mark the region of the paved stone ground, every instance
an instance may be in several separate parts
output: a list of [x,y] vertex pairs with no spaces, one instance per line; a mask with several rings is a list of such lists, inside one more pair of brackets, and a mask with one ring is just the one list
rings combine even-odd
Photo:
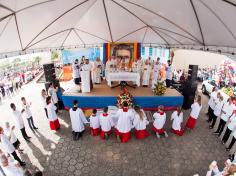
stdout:
[[[73,141],[71,137],[71,130],[68,112],[64,111],[60,116],[62,128],[59,132],[53,132],[49,130],[49,126],[40,101],[40,91],[44,86],[41,84],[30,83],[13,98],[9,100],[4,100],[0,106],[0,122],[1,126],[6,120],[14,124],[9,107],[10,102],[15,102],[17,107],[21,108],[20,97],[24,96],[32,102],[32,110],[35,123],[39,128],[38,133],[34,134],[30,131],[26,123],[26,130],[32,138],[31,143],[25,143],[17,129],[16,131],[17,135],[22,143],[21,147],[25,149],[25,153],[20,156],[28,163],[27,167],[33,170],[36,168],[43,170],[46,176],[71,176],[88,175],[99,176],[103,175],[114,176],[150,175],[167,176],[173,175],[178,176],[190,176],[197,173],[201,175],[205,175],[209,165],[212,160],[217,160],[221,168],[224,162],[227,158],[228,154],[225,150],[225,146],[221,144],[220,139],[212,134],[213,130],[209,130],[207,126],[205,113],[207,108],[206,103],[208,97],[203,95],[204,103],[204,107],[202,111],[196,128],[192,132],[188,131],[181,137],[177,137],[169,132],[169,137],[158,140],[153,133],[146,139],[141,141],[134,138],[133,134],[130,143],[124,144],[118,143],[113,134],[108,141],[102,140],[98,137],[91,137],[87,131],[81,140],[77,141]],[[168,112],[167,131],[170,131],[171,126],[170,117],[170,112]],[[189,112],[185,111],[185,121]]]

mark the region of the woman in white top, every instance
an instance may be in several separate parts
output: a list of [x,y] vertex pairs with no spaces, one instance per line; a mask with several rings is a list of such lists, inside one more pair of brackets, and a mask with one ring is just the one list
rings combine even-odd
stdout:
[[111,130],[114,125],[114,123],[111,117],[108,113],[108,107],[106,107],[103,109],[103,113],[102,113],[99,118],[99,122],[101,126],[101,130],[100,135],[101,139],[108,139],[110,134],[111,134]]
[[23,151],[24,150],[20,149],[20,143],[16,136],[14,132],[15,126],[10,127],[10,126],[9,122],[7,122],[5,123],[5,127],[4,131],[5,135],[9,138],[11,143],[12,143],[16,150],[18,150],[19,153],[22,153]]
[[217,130],[215,133],[216,135],[217,133],[219,137],[220,136],[224,129],[225,125],[228,121],[230,117],[231,115],[232,117],[233,111],[233,107],[232,100],[230,97],[224,105],[223,104],[222,112],[220,116],[221,120],[220,118],[220,122]]
[[213,117],[213,113],[215,105],[215,100],[217,97],[217,88],[215,87],[213,87],[212,92],[210,95],[210,98],[208,102],[209,108],[208,107],[208,111],[207,115],[208,113],[208,118],[207,122],[210,123],[212,121]]
[[157,138],[160,138],[160,135],[165,134],[165,137],[168,137],[168,135],[165,129],[164,130],[164,126],[166,121],[166,113],[164,111],[164,106],[159,106],[158,108],[158,112],[154,113],[153,115],[154,121],[152,129],[156,134]]
[[46,107],[48,105],[46,103],[47,93],[45,89],[42,89],[41,94],[41,99],[46,115],[47,119],[48,117],[48,115]]
[[134,108],[135,112],[135,116],[134,118],[133,125],[135,129],[135,135],[137,139],[142,139],[147,138],[145,137],[149,136],[149,134],[146,129],[146,125],[148,125],[148,123],[149,123],[145,114],[143,110],[141,110],[139,106],[135,106]]
[[50,129],[52,130],[56,130],[60,129],[60,125],[56,112],[57,107],[53,104],[50,96],[49,95],[46,99],[47,106],[46,107],[48,114],[48,118],[50,125]]
[[20,164],[21,166],[25,166],[25,163],[20,160],[22,159],[20,159],[15,151],[15,148],[8,138],[4,133],[4,131],[2,127],[0,127],[0,136],[1,146],[4,151],[5,152],[12,155],[16,161],[17,160]]
[[223,144],[225,144],[227,141],[232,132],[232,131],[236,130],[236,111],[234,111],[233,115],[230,117],[229,122],[227,126],[227,128],[224,135],[222,139]]
[[209,127],[210,129],[214,128],[214,126],[218,117],[220,116],[223,106],[224,105],[223,98],[219,92],[217,94],[217,99],[215,100],[215,104],[216,104],[214,108],[213,115],[212,123]]
[[183,121],[183,115],[182,108],[180,107],[178,107],[176,111],[173,112],[171,116],[171,120],[173,120],[172,126],[172,130],[171,132],[179,136],[182,136],[184,132],[182,128],[181,129],[181,125]]
[[95,109],[93,109],[92,115],[90,117],[90,133],[92,136],[96,136],[100,134],[101,128],[100,130],[99,116],[97,114],[97,110]]
[[197,101],[194,102],[191,106],[191,112],[186,124],[186,128],[190,129],[194,129],[195,126],[197,121],[196,121],[198,118],[202,107],[201,102],[201,96],[199,95],[198,94]]

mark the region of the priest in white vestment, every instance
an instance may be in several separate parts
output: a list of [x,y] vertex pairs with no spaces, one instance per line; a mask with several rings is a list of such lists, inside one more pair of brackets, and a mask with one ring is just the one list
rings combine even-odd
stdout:
[[57,107],[53,104],[52,99],[50,96],[46,98],[46,102],[47,104],[46,108],[48,113],[48,118],[50,126],[50,129],[53,130],[58,130],[60,129],[60,125],[57,114],[56,113]]
[[96,84],[100,84],[101,83],[101,79],[102,67],[103,65],[100,59],[98,58],[97,57],[95,63],[94,61],[93,76],[93,82]]
[[78,140],[83,134],[85,130],[85,128],[84,124],[85,124],[89,123],[85,117],[84,113],[83,112],[79,107],[78,109],[78,102],[79,101],[75,100],[73,102],[73,109],[72,107],[69,111],[71,122],[73,138],[74,140]]
[[86,59],[85,64],[82,66],[81,71],[81,89],[83,93],[86,92],[90,92],[93,87],[91,76],[92,65],[90,64],[88,59]]
[[100,138],[103,139],[108,139],[110,134],[111,134],[112,128],[114,125],[114,123],[112,117],[111,117],[109,113],[108,115],[108,107],[106,107],[103,109],[103,113],[101,115],[100,113],[99,122],[101,126]]
[[132,121],[133,123],[134,118],[134,114],[132,110],[128,108],[128,103],[126,102],[123,103],[123,108],[118,110],[118,111],[115,116],[119,119],[118,120],[116,127],[115,133],[117,137],[117,138],[120,142],[124,142],[125,143],[129,141],[131,137],[131,130],[133,126]]
[[161,68],[160,58],[158,57],[155,63],[154,62],[153,71],[153,75],[152,84],[152,88],[155,88],[156,83],[157,85],[160,70]]
[[181,129],[181,125],[183,121],[183,113],[181,107],[178,107],[176,111],[173,112],[171,116],[171,120],[173,120],[172,125],[172,133],[173,133],[179,136],[182,136],[184,132],[182,128]]
[[156,134],[157,138],[160,138],[160,135],[164,134],[166,138],[167,136],[168,138],[168,135],[165,129],[164,130],[164,126],[166,121],[166,113],[164,112],[164,108],[163,106],[159,106],[158,108],[158,112],[154,113],[153,115],[154,121],[152,129]]
[[151,71],[151,67],[149,63],[148,64],[148,60],[146,60],[144,66],[143,64],[142,73],[142,86],[144,87],[148,87],[149,85],[150,75]]

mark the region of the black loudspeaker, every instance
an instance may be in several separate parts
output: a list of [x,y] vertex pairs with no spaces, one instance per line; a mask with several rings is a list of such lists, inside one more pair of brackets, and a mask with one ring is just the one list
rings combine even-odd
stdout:
[[195,81],[197,80],[198,66],[199,65],[189,65],[188,74],[188,80]]
[[45,78],[46,82],[53,82],[54,79],[55,81],[56,77],[55,68],[53,63],[49,63],[51,64],[44,64],[43,66]]

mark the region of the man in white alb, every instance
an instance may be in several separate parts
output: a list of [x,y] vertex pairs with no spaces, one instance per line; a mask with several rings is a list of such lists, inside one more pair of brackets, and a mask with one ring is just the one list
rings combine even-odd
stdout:
[[154,62],[153,72],[152,87],[153,89],[155,86],[156,83],[157,85],[159,74],[159,72],[161,68],[160,58],[158,57],[155,63]]

